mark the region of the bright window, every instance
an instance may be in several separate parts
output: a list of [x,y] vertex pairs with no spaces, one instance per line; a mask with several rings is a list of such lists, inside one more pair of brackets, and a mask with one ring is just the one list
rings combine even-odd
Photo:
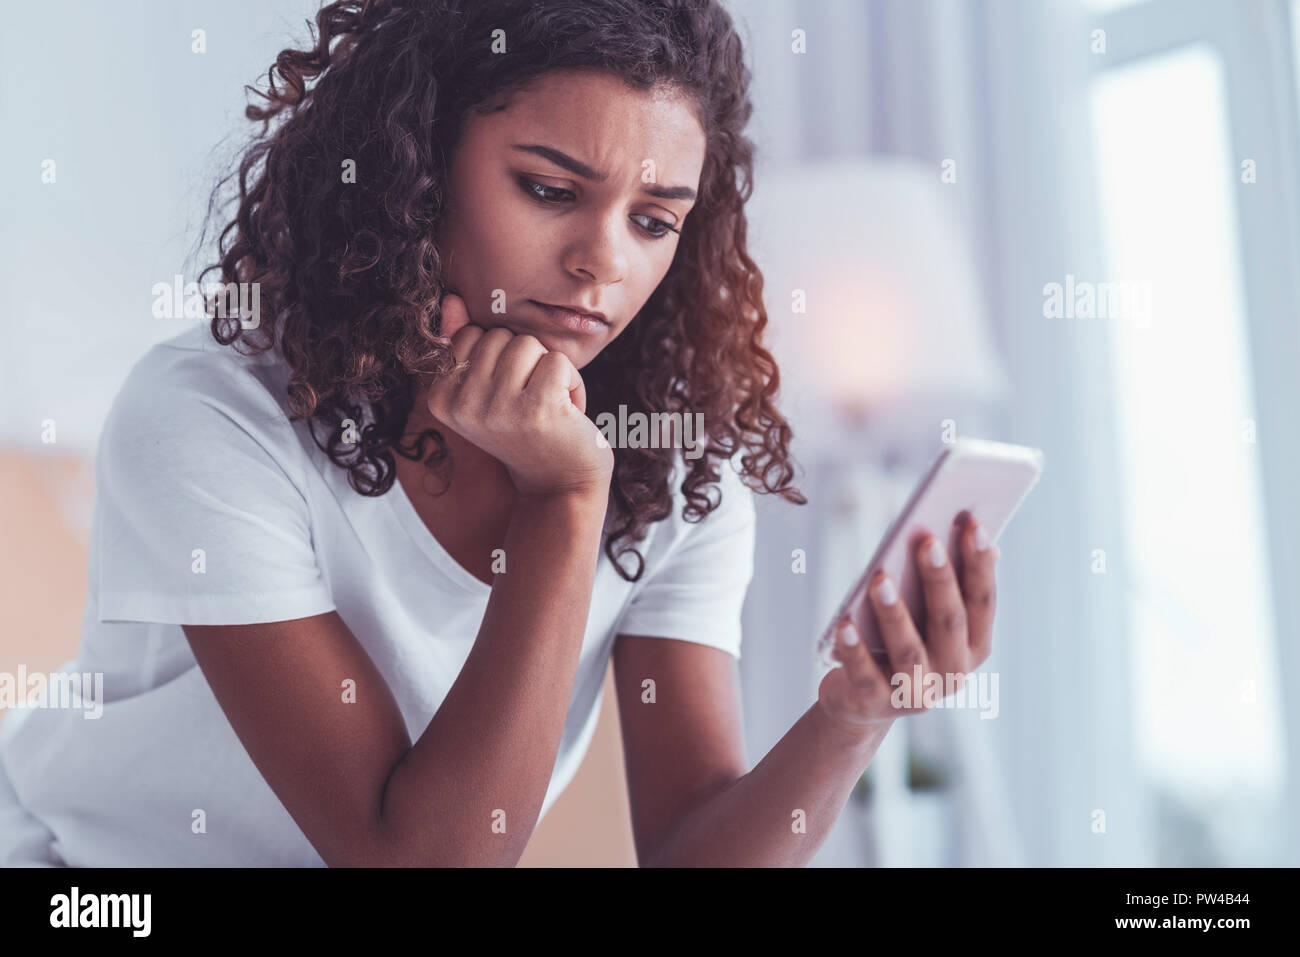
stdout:
[[1231,151],[1222,62],[1213,48],[1198,45],[1105,71],[1093,81],[1091,112],[1106,279],[1148,287],[1151,295],[1150,318],[1077,319],[1105,324],[1111,344],[1128,541],[1120,554],[1126,567],[1108,569],[1128,583],[1137,754],[1156,800],[1158,865],[1282,865],[1279,804],[1284,776],[1280,705],[1258,457],[1247,433],[1254,416],[1239,257],[1236,193],[1243,188],[1241,159]]

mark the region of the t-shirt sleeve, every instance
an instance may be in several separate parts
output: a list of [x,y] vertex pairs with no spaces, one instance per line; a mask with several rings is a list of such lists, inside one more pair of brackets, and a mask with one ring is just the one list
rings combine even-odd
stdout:
[[97,571],[91,596],[99,622],[131,621],[176,624],[243,624],[308,617],[334,609],[334,602],[314,555],[309,507],[303,493],[302,450],[287,416],[253,376],[209,355],[186,365],[160,367],[158,347],[129,374],[106,419],[95,457],[95,499],[90,559]]
[[741,657],[742,608],[753,573],[756,517],[752,490],[744,485],[728,463],[723,465],[719,488],[723,495],[717,508],[698,523],[689,523],[665,558],[633,596],[617,628],[616,633],[678,639],[709,645],[730,652],[737,660]]

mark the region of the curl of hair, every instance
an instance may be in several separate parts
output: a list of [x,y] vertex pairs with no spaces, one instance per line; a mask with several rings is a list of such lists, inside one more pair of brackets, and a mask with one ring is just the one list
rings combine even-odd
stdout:
[[[310,49],[284,49],[267,73],[267,91],[246,88],[266,105],[247,105],[245,115],[263,124],[239,162],[237,212],[219,235],[218,261],[199,276],[220,268],[222,287],[260,283],[258,328],[244,328],[233,309],[210,306],[214,339],[250,355],[275,347],[290,370],[287,403],[292,419],[306,419],[318,445],[361,495],[384,495],[396,480],[394,453],[423,463],[446,480],[451,463],[444,437],[432,428],[404,441],[419,375],[446,375],[456,364],[447,338],[439,336],[443,262],[433,237],[444,210],[449,162],[468,118],[501,106],[530,80],[555,69],[598,70],[615,74],[639,91],[665,84],[688,94],[707,137],[698,201],[683,225],[673,263],[636,318],[583,371],[590,417],[626,404],[627,412],[704,414],[703,454],[690,461],[682,481],[685,520],[698,522],[719,505],[706,492],[721,477],[716,467],[743,447],[742,478],[755,492],[777,493],[799,505],[807,500],[791,485],[790,427],[774,406],[780,372],[761,338],[768,321],[762,299],[762,276],[747,252],[744,206],[752,191],[754,145],[742,132],[752,112],[742,46],[728,13],[714,0],[362,0],[338,0],[318,10]],[[672,514],[669,478],[676,452],[666,448],[616,448],[604,549],[625,580],[640,580],[645,560],[634,548],[650,524]],[[508,55],[489,53],[497,30],[508,39]],[[356,182],[343,182],[344,161],[355,162]],[[620,560],[629,550],[638,562],[633,573]],[[344,441],[348,419],[358,441]]]

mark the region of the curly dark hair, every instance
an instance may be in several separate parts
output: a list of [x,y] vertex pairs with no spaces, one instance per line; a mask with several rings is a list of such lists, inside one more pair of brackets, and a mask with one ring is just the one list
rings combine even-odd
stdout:
[[[725,8],[713,0],[339,0],[318,10],[311,49],[284,49],[267,73],[268,91],[245,87],[268,104],[246,106],[245,117],[263,122],[238,164],[238,212],[219,236],[216,263],[199,276],[220,268],[223,304],[209,300],[212,336],[248,355],[276,347],[290,370],[287,401],[292,420],[306,419],[317,443],[361,495],[384,495],[396,479],[394,451],[446,478],[451,459],[443,436],[431,428],[403,443],[419,375],[447,375],[456,363],[447,338],[440,336],[443,263],[433,237],[443,214],[449,163],[470,112],[484,113],[539,75],[558,68],[609,71],[640,91],[665,84],[690,96],[707,138],[697,206],[684,224],[674,259],[663,280],[628,327],[583,369],[590,418],[625,403],[628,413],[704,413],[703,454],[691,461],[682,483],[686,521],[700,521],[717,506],[704,487],[720,478],[715,460],[729,460],[743,444],[742,476],[751,489],[807,504],[791,485],[790,427],[774,406],[780,372],[761,338],[767,323],[760,272],[747,252],[744,206],[751,195],[754,145],[742,132],[752,112],[741,41]],[[673,510],[669,479],[676,451],[669,448],[616,448],[604,549],[626,581],[640,580],[645,558],[631,545]],[[259,336],[242,326],[227,297],[246,283],[259,283]],[[338,172],[343,157],[383,174],[344,185]],[[497,29],[509,36],[509,54],[484,55]],[[630,550],[639,561],[634,575],[619,560]],[[210,219],[218,193],[236,171],[219,182],[208,205]]]

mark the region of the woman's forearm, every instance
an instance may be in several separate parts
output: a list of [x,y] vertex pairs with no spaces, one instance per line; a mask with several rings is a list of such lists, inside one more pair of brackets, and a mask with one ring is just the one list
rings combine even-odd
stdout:
[[851,790],[869,764],[891,724],[864,733],[852,732],[829,720],[816,702],[752,770],[690,809],[674,827],[647,866],[760,867],[804,866],[812,859],[843,810]]
[[506,572],[496,576],[481,626],[468,659],[431,722],[388,779],[381,812],[382,829],[398,860],[421,866],[513,866],[521,856],[537,822],[559,748],[588,616],[607,498],[603,493],[520,497],[516,502],[505,541]]

